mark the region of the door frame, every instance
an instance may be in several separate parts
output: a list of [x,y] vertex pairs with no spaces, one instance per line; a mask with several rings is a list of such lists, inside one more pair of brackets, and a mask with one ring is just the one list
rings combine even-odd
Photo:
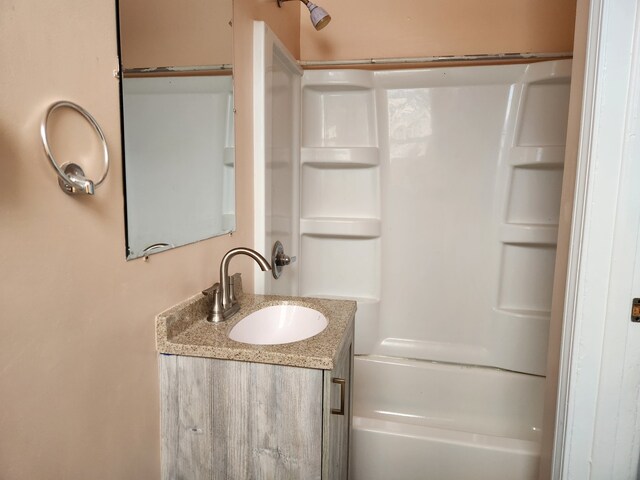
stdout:
[[[577,152],[572,216],[563,309],[562,337],[559,343],[558,389],[551,460],[551,479],[638,478],[640,416],[636,407],[640,390],[640,325],[630,322],[631,298],[640,295],[638,237],[640,230],[640,195],[634,187],[634,179],[640,179],[640,123],[637,115],[640,96],[640,10],[634,0],[578,0],[577,33],[584,29],[586,34],[576,46],[576,52],[584,50],[584,72]],[[542,467],[541,478],[549,478]],[[581,21],[580,10],[587,12]]]

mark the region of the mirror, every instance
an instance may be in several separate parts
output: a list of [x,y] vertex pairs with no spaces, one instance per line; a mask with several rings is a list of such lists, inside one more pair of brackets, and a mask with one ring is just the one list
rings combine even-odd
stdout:
[[232,0],[192,0],[187,3],[170,0],[118,0],[123,146],[126,206],[127,259],[137,258],[208,238],[229,233],[235,229],[235,195],[232,58]]

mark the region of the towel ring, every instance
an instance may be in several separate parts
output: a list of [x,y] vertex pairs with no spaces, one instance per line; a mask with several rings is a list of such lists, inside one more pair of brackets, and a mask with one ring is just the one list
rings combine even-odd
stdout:
[[[86,194],[93,195],[95,189],[102,184],[108,174],[109,164],[108,150],[106,140],[102,130],[92,115],[79,105],[69,101],[59,101],[52,104],[48,109],[41,123],[40,132],[45,153],[55,171],[59,177],[58,182],[62,190],[68,194]],[[50,115],[57,109],[64,107],[70,108],[77,111],[89,122],[96,132],[100,139],[102,146],[104,165],[104,173],[96,183],[85,177],[84,172],[80,166],[70,162],[59,165],[55,159],[49,145],[47,133],[47,125]]]

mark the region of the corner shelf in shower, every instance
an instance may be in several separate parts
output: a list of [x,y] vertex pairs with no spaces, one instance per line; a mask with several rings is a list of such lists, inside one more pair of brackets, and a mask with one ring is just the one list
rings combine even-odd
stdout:
[[353,300],[357,302],[357,308],[355,318],[355,327],[358,333],[354,340],[354,354],[369,354],[374,348],[378,342],[380,298],[347,296],[320,294],[309,291],[302,291],[300,295],[315,298],[324,298],[344,300]]
[[[501,192],[501,206],[494,221],[497,259],[495,300],[491,317],[493,329],[501,334],[488,339],[486,347],[495,353],[494,363],[508,364],[510,369],[541,375],[546,371],[546,349],[548,337],[561,197],[569,91],[569,64],[565,63],[532,64],[526,67],[525,75],[518,82],[506,125],[508,142],[503,151],[506,161],[498,163],[498,181]],[[503,342],[503,338],[510,338],[511,342]]]
[[500,241],[505,244],[513,244],[544,245],[555,246],[557,242],[558,229],[558,225],[522,224],[501,224],[499,233]]
[[224,147],[224,151],[223,164],[226,166],[234,166],[235,160],[235,147]]
[[563,169],[565,150],[564,146],[517,146],[511,148],[510,155],[509,164],[514,167],[527,168],[544,168]]
[[337,92],[343,91],[366,90],[370,90],[374,89],[374,75],[372,71],[358,70],[308,70],[304,72],[303,83],[303,88],[307,88],[315,90]]
[[360,71],[344,71],[340,72],[312,71],[308,76],[306,72],[303,78],[302,105],[302,147],[322,148],[343,147],[378,147],[374,78],[372,72]]
[[551,312],[547,310],[541,310],[523,309],[504,307],[498,307],[495,312],[501,313],[507,315],[511,317],[524,318],[536,319],[541,320],[547,320],[550,318]]
[[315,168],[304,164],[301,170],[301,209],[300,213],[302,219],[323,219],[340,218],[373,219],[380,218],[379,186],[380,182],[379,176],[380,172],[379,167],[365,168]]
[[[540,354],[540,344],[546,344],[548,337],[548,332],[550,321],[550,312],[546,310],[517,308],[502,306],[494,309],[493,320],[496,327],[505,335],[493,337],[490,341],[503,359],[508,359],[514,370],[543,375],[546,370],[546,356]],[[504,342],[504,338],[510,338],[511,342]]]
[[305,294],[315,294],[333,296],[347,296],[353,298],[378,298],[380,290],[380,268],[378,260],[380,251],[380,238],[349,237],[336,235],[317,235],[301,234],[300,259],[300,293]]
[[361,70],[306,70],[302,82],[302,115],[300,171],[301,193],[300,224],[300,294],[309,296],[353,299],[357,301],[356,326],[359,332],[354,348],[356,353],[365,353],[373,348],[377,337],[379,319],[381,227],[380,194],[380,153],[378,145],[378,121],[376,111],[376,86],[373,72]]
[[380,298],[358,296],[340,295],[331,294],[315,293],[311,291],[305,292],[301,292],[301,296],[314,298],[325,299],[350,300],[356,301],[360,304],[367,305],[376,305],[380,302]]
[[367,238],[373,238],[380,237],[381,233],[381,223],[379,219],[371,218],[344,218],[327,217],[323,218],[301,218],[300,223],[300,234],[305,235],[342,237]]
[[373,167],[379,165],[379,151],[378,147],[364,146],[366,147],[303,147],[301,153],[301,160],[302,164],[317,168],[354,168]]

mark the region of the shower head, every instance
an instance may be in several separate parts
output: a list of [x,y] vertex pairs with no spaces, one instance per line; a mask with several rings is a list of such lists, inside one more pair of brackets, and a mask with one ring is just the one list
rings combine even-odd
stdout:
[[318,31],[325,27],[330,21],[331,17],[326,10],[319,6],[318,6],[307,0],[301,0],[307,7],[309,9],[311,22]]
[[[326,10],[319,6],[314,4],[308,0],[299,0],[306,5],[309,10],[310,14],[310,19],[316,30],[320,30],[326,26],[330,21],[331,17]],[[291,0],[277,0],[278,6],[281,7],[283,2]]]

